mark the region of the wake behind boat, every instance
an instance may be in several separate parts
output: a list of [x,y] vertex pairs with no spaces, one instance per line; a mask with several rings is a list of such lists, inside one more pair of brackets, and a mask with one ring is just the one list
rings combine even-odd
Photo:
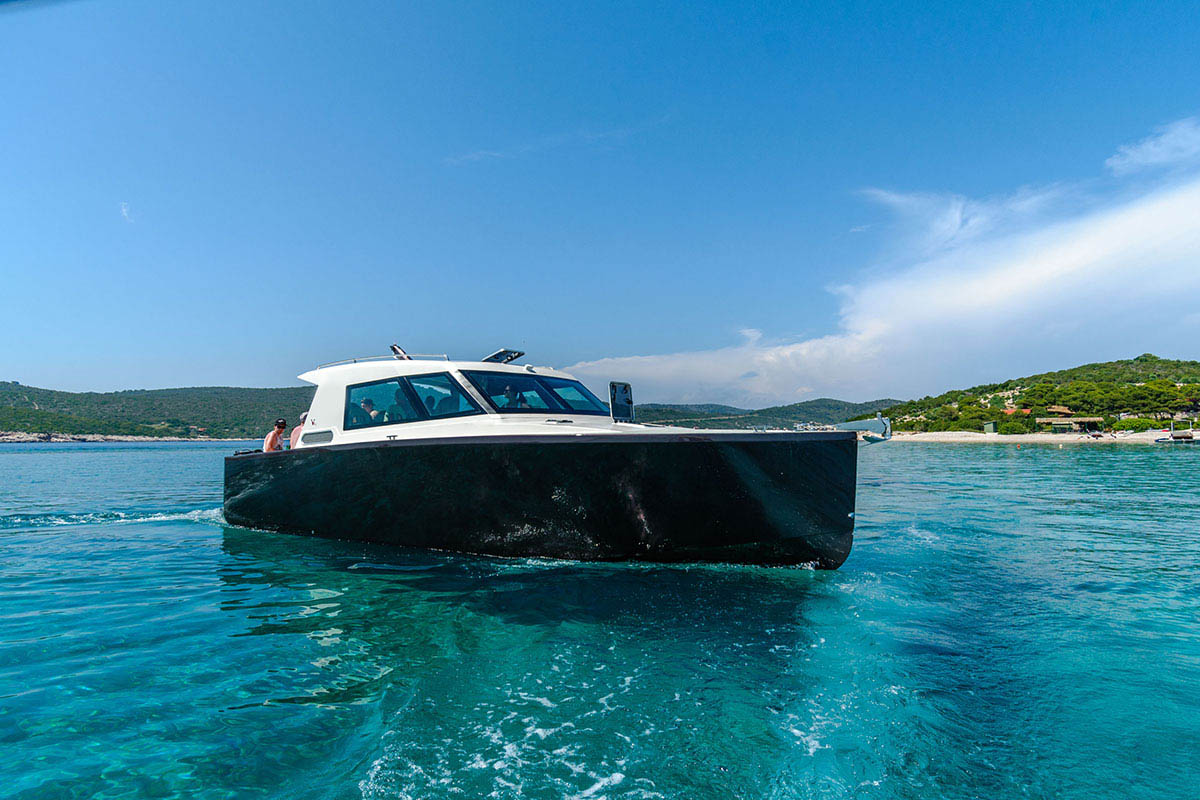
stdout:
[[412,356],[393,345],[393,355],[329,364],[298,376],[317,388],[296,448],[287,451],[242,453],[225,459],[224,513],[229,523],[263,529],[496,556],[534,556],[587,560],[701,561],[768,564],[808,564],[831,569],[842,565],[851,548],[856,477],[857,433],[840,430],[782,432],[698,430],[637,424],[628,384],[611,384],[608,407],[570,374],[547,367],[513,364],[524,353],[503,349],[476,363]]

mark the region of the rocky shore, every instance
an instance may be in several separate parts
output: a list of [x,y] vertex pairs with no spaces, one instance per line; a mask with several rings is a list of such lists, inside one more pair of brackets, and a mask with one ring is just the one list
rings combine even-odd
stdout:
[[0,431],[0,443],[72,442],[197,442],[230,441],[249,441],[244,439],[226,439],[203,437],[156,437],[92,434],[72,434],[16,432]]

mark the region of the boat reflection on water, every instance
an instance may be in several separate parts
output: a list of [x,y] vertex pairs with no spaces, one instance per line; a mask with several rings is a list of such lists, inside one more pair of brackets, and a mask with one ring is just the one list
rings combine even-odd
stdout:
[[222,610],[246,616],[247,636],[268,638],[259,648],[286,655],[263,682],[272,703],[301,703],[331,711],[340,721],[323,727],[330,747],[350,757],[363,776],[363,796],[427,796],[449,782],[469,796],[485,796],[508,783],[525,787],[526,796],[568,796],[618,773],[662,787],[765,787],[794,746],[779,728],[803,713],[809,680],[796,672],[796,656],[809,653],[819,638],[808,614],[842,602],[829,582],[837,573],[780,568],[589,563],[473,557],[226,527],[223,534]]
[[[299,625],[293,632],[320,626],[309,618],[335,612],[341,626],[350,621],[360,634],[376,628],[382,631],[398,630],[400,621],[411,622],[423,612],[451,610],[457,616],[475,614],[496,618],[499,622],[533,626],[569,623],[627,623],[653,634],[714,627],[724,631],[751,619],[750,631],[797,624],[809,600],[823,595],[821,572],[803,568],[589,562],[478,557],[368,543],[293,536],[224,525],[222,546],[233,562],[220,574],[227,591],[252,593],[257,588],[288,592],[295,605],[270,605]],[[278,620],[258,632],[276,632]],[[229,598],[225,603],[240,607],[243,601]]]

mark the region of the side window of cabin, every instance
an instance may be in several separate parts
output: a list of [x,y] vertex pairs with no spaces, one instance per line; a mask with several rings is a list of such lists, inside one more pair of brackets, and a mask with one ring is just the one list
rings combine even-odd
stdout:
[[395,422],[413,421],[422,417],[416,410],[399,379],[392,379],[349,387],[347,391],[347,399],[344,428],[348,430]]
[[436,374],[384,380],[349,386],[346,393],[344,430],[352,430],[381,425],[484,413],[448,373]]
[[455,381],[448,374],[436,374],[408,378],[409,384],[428,416],[432,418],[448,417],[481,412],[477,404],[466,395]]

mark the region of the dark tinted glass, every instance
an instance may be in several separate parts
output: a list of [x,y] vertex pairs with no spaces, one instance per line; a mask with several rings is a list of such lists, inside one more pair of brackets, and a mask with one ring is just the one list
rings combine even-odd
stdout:
[[422,406],[430,417],[436,418],[475,413],[479,411],[477,404],[469,398],[448,374],[411,377],[408,381]]
[[539,377],[540,381],[555,394],[557,398],[574,411],[580,413],[608,414],[608,408],[582,384],[577,381],[548,377]]
[[496,410],[505,413],[580,414],[608,415],[607,408],[578,381],[526,374],[476,371],[464,371],[464,375],[487,399]]
[[344,423],[344,429],[351,430],[373,426],[483,413],[479,406],[467,396],[448,373],[390,379],[348,386]]
[[390,421],[406,421],[418,418],[410,403],[404,400],[404,389],[398,379],[388,380],[348,387],[344,428],[348,430],[384,424]]

